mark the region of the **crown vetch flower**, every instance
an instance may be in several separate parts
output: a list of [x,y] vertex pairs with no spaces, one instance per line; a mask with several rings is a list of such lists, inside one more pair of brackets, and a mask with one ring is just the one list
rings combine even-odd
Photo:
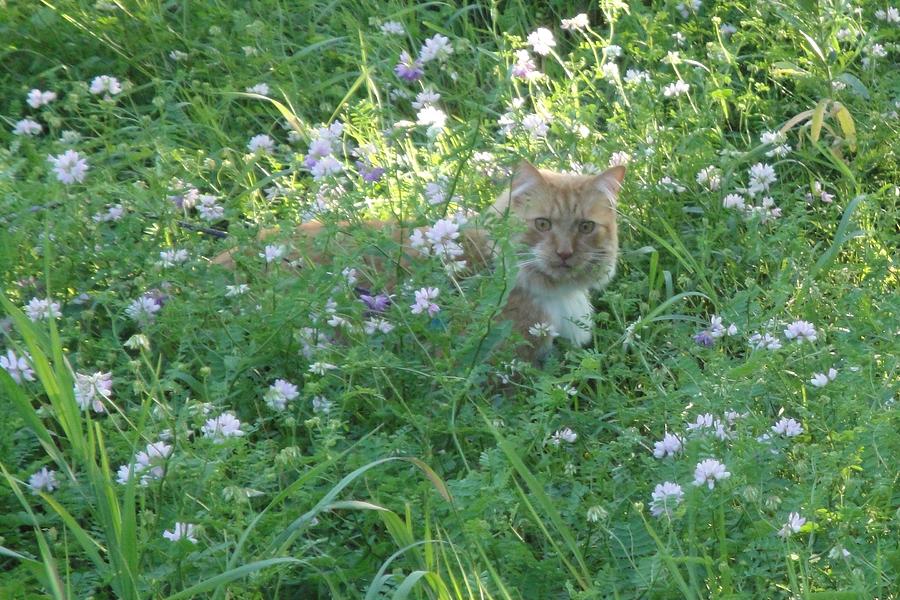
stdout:
[[694,480],[693,485],[698,486],[707,485],[710,490],[714,489],[716,482],[730,477],[731,473],[726,470],[725,465],[715,459],[705,459],[697,464],[694,475]]

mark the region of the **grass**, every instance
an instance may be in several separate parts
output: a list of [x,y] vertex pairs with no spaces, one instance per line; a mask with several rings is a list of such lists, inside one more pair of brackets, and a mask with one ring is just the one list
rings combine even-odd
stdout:
[[[695,11],[676,3],[376,2],[48,2],[7,5],[0,18],[2,103],[0,142],[0,409],[0,598],[308,597],[313,598],[896,598],[900,573],[897,391],[898,101],[898,26],[886,4],[705,2]],[[403,245],[364,224],[372,218],[425,227],[465,211],[474,219],[509,182],[509,170],[523,157],[549,169],[587,171],[629,161],[619,209],[621,251],[616,279],[594,298],[593,342],[584,349],[558,344],[542,370],[515,361],[515,335],[496,317],[516,273],[503,223],[495,233],[505,252],[492,272],[450,277],[435,258],[398,262]],[[453,50],[424,63],[422,79],[407,83],[393,71],[403,50],[416,57],[435,34],[445,35]],[[320,265],[291,254],[293,226],[316,216],[326,226],[316,248],[331,258]],[[88,161],[83,181],[61,182],[48,159],[71,149]],[[356,289],[394,294],[376,332]],[[437,287],[435,317],[410,312],[414,289]],[[730,476],[694,486],[698,463],[718,459]],[[540,57],[526,38],[540,26],[551,29],[557,46]],[[320,177],[314,147],[325,142],[341,171]],[[266,245],[282,245],[304,268],[262,260]],[[530,81],[511,75],[524,49],[542,76]],[[797,320],[812,324],[817,339],[801,343],[785,334]],[[680,450],[662,459],[653,454],[666,432],[678,436]],[[240,246],[235,272],[210,263],[216,254]],[[92,94],[93,79],[115,76],[122,91]],[[58,97],[39,108],[26,103],[30,89],[53,91]],[[664,507],[651,496],[664,481],[681,487]],[[430,112],[411,105],[426,88],[440,93]],[[566,31],[560,24],[584,9],[590,26]],[[40,319],[34,299],[59,303],[55,316]],[[265,133],[270,151],[249,151],[250,139]],[[112,393],[85,401],[101,384],[108,372]],[[41,125],[37,135],[21,135],[23,118]],[[680,79],[688,85],[684,94],[663,92]],[[279,411],[276,379],[289,385]],[[380,30],[390,20],[401,24],[399,35]],[[281,232],[262,242],[257,232],[275,227]],[[724,205],[737,192],[745,209]],[[754,347],[767,334],[776,348]]]

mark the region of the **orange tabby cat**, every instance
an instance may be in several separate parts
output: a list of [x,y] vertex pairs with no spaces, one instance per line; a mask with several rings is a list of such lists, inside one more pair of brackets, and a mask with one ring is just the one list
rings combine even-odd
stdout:
[[618,247],[616,215],[616,200],[626,170],[619,165],[597,175],[570,175],[536,168],[524,160],[519,166],[510,186],[493,205],[492,210],[498,214],[508,214],[524,223],[524,230],[515,241],[527,250],[519,264],[516,283],[501,317],[513,321],[516,330],[531,342],[531,348],[523,354],[533,360],[542,360],[553,340],[539,324],[549,324],[560,336],[579,346],[590,342],[594,311],[589,296],[591,290],[600,290],[608,284],[615,272]]
[[[597,175],[573,175],[538,169],[524,160],[518,167],[509,187],[502,193],[488,212],[492,217],[517,219],[522,227],[512,240],[523,260],[519,262],[516,282],[500,318],[512,321],[514,327],[530,344],[519,352],[523,358],[540,362],[552,345],[552,336],[547,334],[549,329],[576,345],[582,346],[590,341],[593,311],[589,296],[590,291],[603,289],[614,276],[618,249],[616,202],[625,171],[620,165]],[[483,229],[472,227],[461,231],[465,259],[470,266],[483,266],[494,251],[488,235]],[[318,263],[326,262],[327,258],[318,253],[311,241],[323,229],[320,223],[308,223],[298,227],[297,232],[303,258]],[[408,231],[379,221],[371,226],[393,230],[395,240],[406,243]],[[219,255],[211,262],[230,268],[235,266],[233,249]],[[271,238],[278,230],[267,230],[260,233],[259,239]],[[375,269],[382,270],[384,264],[374,264]]]

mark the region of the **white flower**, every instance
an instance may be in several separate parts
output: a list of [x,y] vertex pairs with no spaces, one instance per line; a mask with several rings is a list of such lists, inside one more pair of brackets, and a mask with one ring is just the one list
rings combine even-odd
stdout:
[[125,310],[126,315],[137,322],[145,324],[152,322],[155,318],[155,315],[162,307],[156,299],[148,295],[144,295],[133,301]]
[[415,303],[410,306],[412,314],[420,314],[423,312],[428,312],[429,316],[433,316],[440,311],[440,307],[432,301],[440,294],[438,288],[434,287],[424,287],[414,292],[415,298]]
[[151,481],[161,479],[165,473],[165,462],[172,453],[173,447],[163,441],[149,443],[143,451],[137,453],[134,458],[134,465],[125,464],[119,467],[117,474],[117,482],[124,485],[135,475],[140,476],[140,485],[147,486]]
[[601,70],[605,79],[609,80],[614,82],[619,76],[619,68],[617,64],[613,62],[607,62],[602,65]]
[[726,37],[736,33],[737,29],[734,25],[728,23],[724,23],[718,28],[721,35]]
[[549,29],[543,28],[539,28],[527,36],[527,44],[533,48],[534,52],[540,55],[546,56],[551,53],[552,49],[556,46],[556,43],[552,33]]
[[394,35],[401,36],[405,34],[405,30],[402,24],[396,21],[387,21],[380,26],[380,31],[387,35]]
[[696,177],[696,180],[698,184],[706,186],[709,190],[714,191],[719,190],[721,183],[721,174],[715,166],[707,166],[699,171]]
[[420,50],[419,55],[419,59],[422,63],[426,63],[436,59],[440,60],[441,62],[446,61],[450,54],[452,54],[453,50],[448,38],[437,33],[435,36],[426,40]]
[[136,334],[131,336],[128,340],[123,343],[128,348],[135,350],[140,349],[149,350],[150,346],[150,342],[146,335],[142,334]]
[[682,440],[676,435],[667,432],[662,440],[654,443],[653,456],[660,459],[669,456],[673,456],[683,449]]
[[60,317],[60,304],[47,299],[32,298],[24,308],[24,310],[30,320],[35,322],[41,320]]
[[658,185],[666,191],[672,193],[684,193],[687,189],[677,181],[667,175],[663,177],[658,181]]
[[570,19],[561,19],[561,28],[565,30],[572,31],[581,30],[587,28],[589,25],[589,20],[587,14],[583,13],[579,13],[574,17]]
[[50,91],[42,91],[38,89],[31,89],[27,96],[27,104],[33,108],[37,108],[50,103],[57,98],[57,93]]
[[236,285],[226,285],[225,287],[226,291],[225,296],[228,297],[234,297],[242,295],[249,291],[249,284],[238,284]]
[[667,481],[661,484],[657,484],[651,495],[650,510],[653,516],[658,518],[664,515],[671,517],[673,510],[683,501],[683,489],[679,484]]
[[315,362],[309,365],[309,372],[317,375],[324,376],[328,371],[337,369],[337,366],[329,363],[323,362]]
[[110,372],[96,372],[92,375],[88,375],[76,373],[74,391],[76,402],[82,410],[86,410],[90,407],[97,413],[102,413],[107,412],[102,400],[110,400],[112,396],[112,378]]
[[840,557],[846,559],[850,557],[852,554],[840,545],[837,545],[830,550],[828,554],[830,559],[834,560]]
[[60,486],[56,478],[56,472],[52,470],[48,470],[45,466],[38,471],[33,473],[29,479],[29,486],[35,496],[42,492],[50,493]]
[[59,181],[65,184],[79,183],[83,182],[89,167],[87,161],[77,152],[70,149],[60,155],[53,156],[48,154],[48,161],[53,165],[53,169]]
[[538,322],[529,327],[528,331],[530,335],[539,338],[553,338],[559,335],[557,331],[553,325],[545,322]]
[[13,134],[19,136],[35,136],[41,133],[43,129],[41,124],[31,119],[28,118],[17,121],[12,131]]
[[748,192],[752,195],[769,190],[770,185],[776,181],[777,177],[772,166],[764,163],[758,163],[749,168],[749,183]]
[[230,412],[226,412],[216,417],[207,420],[201,429],[202,433],[213,441],[213,443],[220,444],[225,442],[227,438],[244,436],[244,432],[240,430],[241,422]]
[[180,62],[188,57],[188,54],[182,51],[178,50],[171,50],[168,55],[170,59],[176,62]]
[[714,436],[721,440],[728,438],[728,433],[722,421],[716,418],[711,413],[705,413],[697,417],[695,422],[687,424],[686,428],[688,432],[702,434],[708,430],[712,432]]
[[24,381],[34,381],[34,373],[29,364],[31,357],[26,351],[22,357],[17,357],[12,349],[8,349],[6,355],[0,355],[0,368],[3,368],[15,382],[20,384]]
[[343,164],[336,158],[332,155],[328,155],[319,160],[312,166],[310,170],[315,180],[319,180],[325,177],[338,174],[343,171]]
[[625,74],[624,81],[626,84],[637,85],[643,82],[651,82],[650,74],[646,71],[634,69],[628,69]]
[[333,407],[333,403],[323,396],[314,396],[311,401],[312,407],[313,412],[319,414],[329,414]]
[[297,386],[288,381],[281,379],[277,379],[269,388],[265,395],[265,401],[268,406],[275,410],[282,411],[287,407],[287,402],[296,398],[299,394]]
[[715,482],[730,477],[731,473],[727,471],[722,463],[715,459],[706,459],[697,464],[694,475],[694,486],[700,486],[706,484],[711,491],[715,486]]
[[591,523],[595,523],[604,520],[608,517],[608,512],[602,507],[598,505],[595,505],[588,508],[586,512],[586,520]]
[[794,437],[803,434],[803,428],[801,424],[792,418],[782,418],[770,429],[775,433],[787,437]]
[[172,531],[164,530],[163,537],[173,542],[185,539],[192,543],[196,544],[198,541],[195,536],[196,525],[192,524],[180,522],[176,522]]
[[120,93],[123,89],[119,80],[114,77],[103,75],[94,78],[91,82],[89,90],[91,93],[97,95],[102,94],[106,94],[109,96],[114,96]]
[[286,251],[286,247],[283,245],[266,245],[263,252],[258,255],[262,258],[265,259],[266,263],[271,263],[283,257]]
[[[270,91],[269,86],[265,83],[259,83],[252,86],[246,88],[246,92],[260,95],[264,96],[268,96]],[[251,149],[251,151],[256,151],[254,150]]]
[[680,79],[675,82],[667,85],[663,88],[663,93],[665,97],[676,97],[680,95],[687,94],[690,88],[689,84]]
[[741,195],[734,193],[725,196],[723,200],[723,207],[727,209],[735,208],[743,210],[745,207],[745,200]]
[[612,44],[605,47],[605,52],[608,57],[617,58],[621,57],[623,53],[622,49],[619,45]]
[[435,137],[446,127],[447,115],[443,111],[433,106],[429,105],[424,107],[417,112],[417,125],[428,126],[427,135],[430,137]]
[[790,340],[795,340],[800,343],[807,341],[811,343],[817,341],[817,333],[814,325],[806,321],[798,320],[789,325],[784,331],[785,337]]
[[371,335],[378,331],[386,334],[394,329],[394,325],[385,319],[380,317],[376,318],[371,318],[365,321],[364,326],[364,330],[366,334]]
[[609,167],[620,166],[624,166],[630,163],[631,157],[629,153],[622,151],[615,151],[611,156],[609,162]]
[[791,534],[799,532],[802,526],[806,523],[806,519],[800,516],[799,513],[791,512],[787,521],[782,528],[778,531],[778,535],[783,538],[788,538]]
[[522,121],[522,125],[526,132],[534,138],[536,139],[545,137],[549,129],[549,126],[545,119],[538,115],[533,113],[524,116]]
[[126,212],[120,203],[108,206],[105,212],[98,213],[92,216],[92,220],[99,223],[106,222],[114,222],[120,220],[124,214]]
[[755,349],[760,349],[777,350],[783,346],[779,340],[768,333],[765,334],[753,333],[748,340],[749,344]]
[[568,427],[557,431],[551,436],[549,442],[551,445],[558,446],[563,442],[571,444],[577,440],[578,435]]
[[260,134],[252,137],[247,145],[247,149],[252,153],[271,153],[274,151],[275,147],[274,141],[267,134]]
[[440,100],[441,96],[440,94],[432,90],[425,90],[416,94],[416,99],[411,104],[412,107],[419,110],[427,106],[435,104]]
[[166,250],[160,252],[160,260],[156,264],[163,268],[170,268],[186,262],[189,257],[187,250],[183,249],[179,249],[177,250]]
[[895,7],[888,7],[886,10],[880,9],[876,11],[875,15],[879,20],[883,20],[889,23],[900,24],[900,10]]

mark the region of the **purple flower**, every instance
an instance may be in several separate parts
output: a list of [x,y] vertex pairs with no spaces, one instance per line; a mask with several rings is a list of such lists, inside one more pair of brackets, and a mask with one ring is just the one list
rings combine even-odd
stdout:
[[703,330],[695,335],[693,338],[696,343],[702,346],[707,347],[711,347],[715,344],[715,340],[711,333],[707,330]]
[[383,293],[378,294],[374,296],[364,293],[360,295],[360,299],[372,313],[382,314],[386,311],[391,302],[390,297]]
[[402,79],[409,82],[415,81],[421,78],[424,74],[424,70],[421,61],[412,59],[408,52],[404,51],[400,55],[398,64],[395,66],[394,71],[397,76]]
[[373,183],[379,181],[385,172],[385,169],[381,167],[375,167],[363,161],[356,161],[356,166],[364,181],[368,183]]

